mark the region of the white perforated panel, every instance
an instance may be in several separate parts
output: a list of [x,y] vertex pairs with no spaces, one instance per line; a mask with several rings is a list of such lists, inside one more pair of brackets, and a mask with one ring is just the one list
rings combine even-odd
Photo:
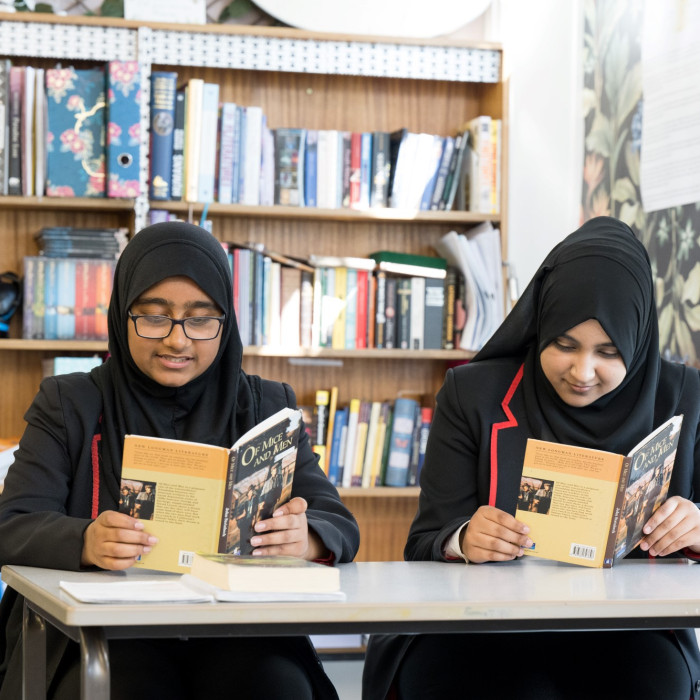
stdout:
[[459,47],[441,47],[380,42],[347,42],[275,38],[260,36],[207,34],[173,31],[153,30],[149,47],[153,62],[158,64],[291,72],[456,81],[463,82],[498,82],[500,70],[500,51]]
[[2,21],[0,25],[0,53],[7,56],[18,56],[72,59],[88,59],[105,61],[114,60],[136,60],[137,49],[136,44],[137,35],[135,30],[122,28],[28,22]]

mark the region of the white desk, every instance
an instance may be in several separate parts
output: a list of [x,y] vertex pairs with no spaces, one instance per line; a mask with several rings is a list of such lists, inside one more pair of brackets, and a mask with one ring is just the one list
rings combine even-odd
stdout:
[[[177,604],[136,605],[132,604],[80,604],[58,589],[60,580],[123,580],[123,572],[78,573],[18,566],[2,567],[2,580],[25,597],[24,671],[25,699],[45,698],[45,625],[48,621],[82,646],[82,699],[101,700],[109,698],[108,639],[138,637],[313,634],[355,632],[372,633],[383,632],[406,633],[437,632],[661,628],[700,627],[700,566],[688,564],[684,560],[622,561],[612,569],[590,569],[530,558],[516,562],[471,566],[431,562],[371,562],[341,565],[341,584],[348,597],[345,602]],[[131,579],[148,578],[142,571],[125,574]]]

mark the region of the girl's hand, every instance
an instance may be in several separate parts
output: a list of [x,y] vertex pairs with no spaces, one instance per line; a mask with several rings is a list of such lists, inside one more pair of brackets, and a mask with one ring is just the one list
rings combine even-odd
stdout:
[[279,555],[294,556],[310,560],[324,558],[328,553],[320,539],[313,531],[309,531],[306,514],[307,502],[302,497],[295,497],[277,509],[269,519],[258,521],[254,527],[256,534],[251,540],[254,555]]
[[462,551],[469,561],[473,563],[480,563],[488,561],[507,561],[523,555],[523,547],[532,547],[532,542],[527,535],[530,528],[502,510],[489,506],[480,506],[472,517],[469,523],[462,533],[462,538],[460,543]]
[[103,569],[112,570],[121,570],[131,567],[141,554],[151,551],[152,546],[157,543],[157,539],[144,531],[144,523],[140,520],[116,511],[104,511],[86,529],[83,536],[83,548],[81,558],[81,566],[97,566]]
[[640,548],[653,556],[664,556],[688,547],[695,552],[700,553],[700,509],[690,500],[677,496],[673,496],[663,503],[645,524],[643,528],[644,537],[640,543]]

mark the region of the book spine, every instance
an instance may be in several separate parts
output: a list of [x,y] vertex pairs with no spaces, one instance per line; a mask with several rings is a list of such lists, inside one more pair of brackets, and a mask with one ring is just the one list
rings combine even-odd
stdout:
[[401,349],[410,349],[411,333],[411,278],[401,278],[397,280],[396,292],[397,338],[397,347]]
[[10,60],[4,59],[0,61],[0,195],[7,195],[7,190],[9,143],[9,73],[11,65]]
[[362,477],[366,447],[368,434],[371,403],[366,401],[361,401],[358,417],[358,421],[354,453],[350,486],[354,488],[362,486]]
[[402,487],[407,485],[412,447],[413,434],[417,402],[416,400],[398,397],[394,403],[393,420],[389,450],[384,483],[388,486]]
[[[34,114],[35,123],[34,132],[34,165],[35,179],[34,190],[36,196],[41,197],[45,196],[46,178],[47,138],[47,128],[45,74],[45,69],[37,67],[36,72]],[[2,156],[0,152],[0,171],[2,168]],[[0,176],[0,193],[2,190],[2,180]],[[4,121],[0,118],[0,130]],[[0,102],[2,102],[2,97],[0,93]]]
[[[444,192],[447,177],[453,151],[455,147],[455,137],[446,137],[444,144],[439,166],[431,198],[430,207],[431,210],[438,210],[441,199]],[[458,134],[457,138],[461,138]]]
[[622,460],[621,471],[611,516],[610,528],[608,534],[602,568],[611,568],[615,560],[615,548],[618,530],[626,493],[632,461],[632,457],[624,457]]
[[421,419],[419,439],[419,455],[416,482],[419,485],[421,472],[425,458],[429,433],[433,417],[433,409],[429,407],[422,407],[420,413]]
[[397,329],[398,325],[397,312],[397,304],[398,300],[397,289],[398,280],[393,277],[387,277],[385,291],[385,308],[384,347],[388,349],[393,349],[397,347]]
[[417,485],[420,444],[421,414],[421,408],[417,403],[415,409],[413,430],[411,444],[411,452],[407,482],[408,487]]
[[367,438],[365,449],[364,460],[362,468],[361,481],[360,485],[364,488],[370,487],[372,475],[372,467],[376,449],[376,443],[381,415],[382,402],[376,401],[371,403],[369,414]]
[[57,296],[58,292],[57,285],[57,258],[47,258],[45,265],[44,307],[44,338],[50,340],[57,339]]
[[85,317],[84,310],[87,299],[87,293],[88,275],[87,270],[88,264],[88,260],[77,260],[75,271],[75,304],[74,308],[75,316],[75,339],[86,339],[85,326]]
[[454,326],[455,322],[455,305],[457,285],[457,270],[453,267],[449,267],[446,276],[444,283],[444,304],[443,327],[442,335],[443,337],[443,348],[450,350],[455,348],[455,330]]
[[34,317],[35,292],[36,280],[37,257],[25,256],[24,261],[23,300],[22,327],[22,337],[25,339],[33,339],[35,318]]
[[[110,61],[107,70],[107,100],[108,108],[106,136],[107,197],[136,198],[140,193],[140,105],[139,98],[141,86],[140,77],[140,67],[138,61]],[[172,133],[172,120],[169,127]]]
[[314,288],[313,273],[306,270],[301,270],[301,292],[300,325],[300,343],[302,347],[312,347],[313,317]]
[[357,340],[357,319],[358,297],[358,272],[356,269],[348,268],[346,274],[345,332],[344,345],[346,349],[355,349]]
[[34,112],[35,68],[26,65],[23,76],[24,82],[23,86],[21,110],[21,156],[22,190],[23,196],[30,196],[34,194],[34,144],[33,140],[34,126]]
[[414,277],[410,279],[410,319],[409,348],[415,350],[422,350],[424,346],[425,295],[426,281],[424,277]]
[[355,456],[357,445],[357,433],[361,401],[358,399],[351,399],[349,406],[347,429],[347,433],[344,457],[344,465],[341,485],[346,488],[351,487],[352,483],[353,472]]
[[276,129],[274,133],[275,141],[275,180],[274,203],[285,206],[304,206],[304,200],[304,131],[300,129]]
[[366,317],[367,321],[366,325],[367,337],[367,348],[375,348],[375,333],[376,329],[375,325],[376,309],[376,276],[372,273],[368,273],[367,288],[367,312]]
[[317,192],[317,176],[318,154],[318,131],[310,129],[306,131],[304,167],[304,185],[305,205],[309,207],[318,207]]
[[382,271],[375,272],[375,313],[374,317],[375,333],[374,347],[382,350],[385,346],[386,316],[386,274]]
[[442,349],[443,345],[443,332],[445,312],[445,287],[444,280],[425,278],[424,310],[423,343],[423,349]]
[[184,89],[176,91],[173,132],[171,186],[170,199],[176,201],[181,200],[183,196],[184,160],[185,134],[185,91]]
[[257,206],[260,202],[260,177],[262,158],[262,143],[263,115],[261,107],[246,107],[245,129],[242,136],[245,152],[242,162],[243,178],[243,195],[240,203]]
[[332,338],[332,348],[337,349],[345,349],[346,310],[347,290],[347,268],[343,267],[339,267],[335,269],[335,298],[338,311],[333,325]]
[[56,275],[57,287],[57,309],[56,338],[61,339],[74,339],[76,334],[75,298],[76,292],[76,264],[74,260],[66,259],[58,259]]
[[358,208],[363,209],[369,208],[370,204],[370,195],[372,180],[372,134],[368,132],[362,132],[361,137],[360,179]]
[[430,163],[430,170],[431,174],[426,183],[421,196],[419,207],[420,210],[430,210],[431,206],[433,190],[434,191],[440,166],[442,154],[446,140],[435,135],[433,145],[433,157]]
[[363,349],[368,347],[367,329],[368,321],[368,270],[357,270],[357,281],[355,339],[355,343],[354,347],[358,349]]
[[372,140],[372,185],[370,195],[370,207],[384,207],[388,206],[389,179],[391,164],[390,163],[390,137],[388,132],[374,132]]
[[108,308],[111,294],[113,271],[114,273],[114,263],[101,260],[97,270],[96,281],[95,326],[94,339],[107,340],[108,336],[107,319]]
[[219,159],[218,192],[218,202],[225,204],[231,204],[233,195],[234,139],[235,135],[236,104],[228,102],[224,102],[221,107],[221,120]]
[[342,478],[342,474],[340,471],[341,455],[343,451],[344,444],[343,440],[347,427],[348,408],[344,407],[336,410],[334,421],[333,434],[329,461],[328,478],[335,487],[340,486]]
[[212,83],[205,83],[203,87],[202,98],[201,127],[199,163],[199,171],[197,185],[197,201],[209,203],[214,201],[214,190],[216,178],[216,164],[217,148],[219,85]]
[[349,207],[355,209],[360,208],[361,170],[362,146],[362,134],[358,132],[352,132],[350,139],[350,156],[349,193]]
[[312,450],[319,455],[319,465],[325,472],[326,454],[326,446],[328,435],[329,405],[330,399],[330,393],[326,390],[317,390],[315,396],[314,416],[316,425],[315,438],[312,445]]
[[329,396],[328,413],[326,445],[326,454],[325,463],[322,467],[328,476],[330,472],[330,462],[335,425],[335,421],[337,408],[338,387],[335,386],[330,389]]
[[446,185],[444,196],[445,204],[444,209],[448,211],[452,210],[457,200],[457,193],[464,190],[465,171],[465,167],[468,162],[467,152],[469,147],[469,138],[465,133],[460,140],[459,145],[455,150],[456,155],[454,169],[450,174],[449,182]]
[[23,75],[24,71],[23,67],[11,66],[9,80],[9,112],[8,116],[9,132],[8,183],[7,191],[8,195],[22,195],[21,148],[21,116],[23,96]]
[[186,89],[185,147],[184,178],[183,184],[186,201],[193,202],[197,201],[200,161],[201,139],[202,108],[204,80],[194,78],[189,80]]
[[86,318],[84,322],[85,334],[85,339],[92,339],[97,337],[95,321],[95,317],[97,304],[97,278],[100,261],[96,260],[88,260],[87,271],[88,276],[86,301],[84,303],[83,314]]

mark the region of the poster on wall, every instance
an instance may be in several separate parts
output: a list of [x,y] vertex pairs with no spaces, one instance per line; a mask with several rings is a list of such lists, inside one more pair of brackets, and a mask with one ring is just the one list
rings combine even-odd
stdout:
[[[659,318],[660,350],[665,358],[700,367],[700,200],[647,212],[643,204],[641,190],[641,155],[643,130],[646,126],[641,53],[645,8],[652,4],[668,12],[675,12],[678,6],[691,4],[672,2],[656,3],[643,0],[584,0],[583,62],[584,82],[584,164],[581,209],[581,222],[602,215],[614,216],[629,224],[648,250],[655,278],[656,300]],[[700,124],[700,113],[695,120]]]

